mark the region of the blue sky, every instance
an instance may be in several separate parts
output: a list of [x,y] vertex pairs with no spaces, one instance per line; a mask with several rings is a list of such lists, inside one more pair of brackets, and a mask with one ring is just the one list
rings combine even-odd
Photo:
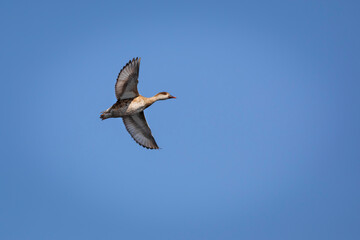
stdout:
[[[360,209],[359,175],[360,111],[359,83],[360,75],[360,4],[356,1],[182,1],[175,2],[147,1],[2,1],[0,5],[1,47],[1,98],[0,225],[0,238],[8,240],[29,239],[293,239],[359,239]],[[99,113],[115,103],[114,86],[118,71],[133,57],[142,57],[138,90],[146,97],[168,90],[177,100],[157,102],[144,112],[161,151],[153,151],[141,148],[131,139],[120,119],[100,120]]]

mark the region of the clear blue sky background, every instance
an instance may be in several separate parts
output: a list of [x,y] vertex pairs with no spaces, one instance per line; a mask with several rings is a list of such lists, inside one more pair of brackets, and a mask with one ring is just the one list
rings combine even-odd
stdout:
[[[360,107],[360,3],[356,1],[182,1],[175,2],[146,1],[2,1],[0,5],[1,47],[0,64],[1,96],[0,227],[0,240],[132,239],[359,239],[360,235]],[[162,150],[154,151],[143,149],[134,142],[126,131],[121,119],[99,120],[99,113],[115,103],[114,86],[118,72],[128,60],[137,56],[142,58],[138,91],[145,96],[151,96],[163,90],[177,96],[176,100],[158,102],[144,112],[154,136]]]

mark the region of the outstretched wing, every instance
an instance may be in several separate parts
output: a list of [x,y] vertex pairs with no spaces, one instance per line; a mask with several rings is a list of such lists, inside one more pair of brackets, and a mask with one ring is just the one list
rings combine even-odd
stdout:
[[140,61],[141,58],[132,58],[134,59],[130,61],[123,67],[118,76],[117,81],[115,85],[115,91],[116,97],[118,100],[123,99],[135,98],[135,97],[139,96],[139,94],[137,88],[139,71]]
[[123,117],[123,121],[127,130],[135,141],[140,145],[146,148],[151,149],[159,149],[159,148],[156,142],[146,121],[145,116],[143,110],[142,112],[132,115]]

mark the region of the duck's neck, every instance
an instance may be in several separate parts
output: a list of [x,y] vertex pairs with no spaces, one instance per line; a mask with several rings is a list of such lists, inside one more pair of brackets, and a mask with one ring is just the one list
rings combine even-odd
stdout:
[[153,104],[155,102],[159,100],[161,100],[158,95],[155,95],[155,96],[148,98],[147,99],[147,103],[149,106]]

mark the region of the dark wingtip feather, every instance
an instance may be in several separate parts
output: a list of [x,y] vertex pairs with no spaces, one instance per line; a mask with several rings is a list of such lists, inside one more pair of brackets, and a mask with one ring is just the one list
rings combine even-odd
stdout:
[[[156,142],[155,141],[155,146],[153,147],[149,147],[144,145],[139,142],[130,134],[131,138],[139,145],[147,149],[154,150],[160,149],[159,148]],[[126,128],[126,125],[125,126]]]
[[156,150],[160,149],[157,145],[154,147],[150,147],[143,145],[134,138],[131,136],[131,133],[130,135],[136,143],[144,148],[152,150]]

